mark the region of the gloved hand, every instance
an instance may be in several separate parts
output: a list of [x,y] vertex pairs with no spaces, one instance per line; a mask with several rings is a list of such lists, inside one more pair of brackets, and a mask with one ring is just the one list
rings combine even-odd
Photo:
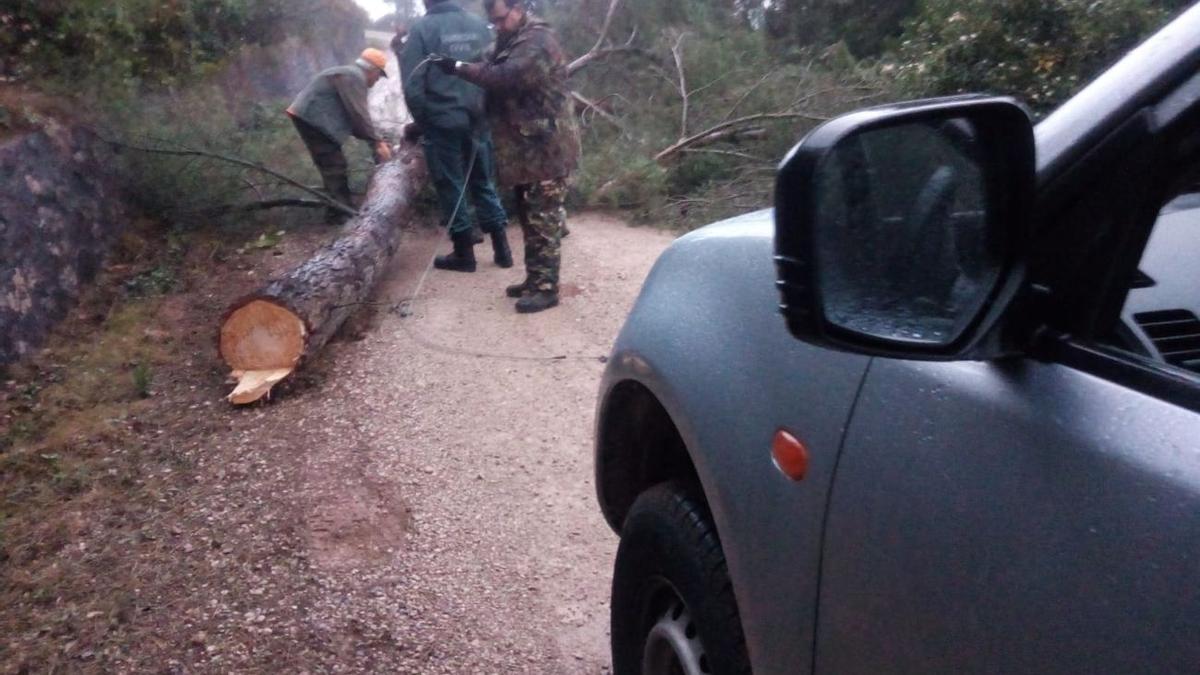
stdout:
[[445,74],[454,75],[457,65],[457,61],[449,57],[437,54],[433,54],[428,57],[431,67],[436,67],[442,70]]
[[391,160],[392,158],[392,152],[390,147],[386,141],[379,141],[376,145],[374,149],[375,160],[376,164],[381,164]]

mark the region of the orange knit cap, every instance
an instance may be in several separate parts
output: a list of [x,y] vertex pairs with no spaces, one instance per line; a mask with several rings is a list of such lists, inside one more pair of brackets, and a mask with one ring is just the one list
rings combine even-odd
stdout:
[[367,48],[362,53],[360,59],[368,64],[377,68],[386,76],[387,56],[381,50],[373,48]]

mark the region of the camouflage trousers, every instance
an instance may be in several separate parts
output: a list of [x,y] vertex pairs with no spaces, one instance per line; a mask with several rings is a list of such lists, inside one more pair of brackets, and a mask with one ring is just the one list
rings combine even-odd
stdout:
[[525,262],[528,287],[539,291],[558,292],[561,261],[561,239],[566,223],[565,199],[567,195],[567,182],[564,178],[516,186],[516,202],[525,242]]
[[[340,146],[320,130],[304,121],[293,116],[292,120],[301,138],[304,142],[316,167],[321,174],[325,192],[339,202],[352,206],[348,175],[348,162]],[[340,212],[332,209],[326,209],[327,220],[339,220],[345,218]]]

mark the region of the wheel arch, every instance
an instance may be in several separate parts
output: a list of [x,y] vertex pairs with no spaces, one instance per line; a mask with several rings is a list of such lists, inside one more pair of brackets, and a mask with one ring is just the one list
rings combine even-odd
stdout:
[[698,473],[682,434],[668,411],[651,389],[637,380],[627,379],[617,383],[610,389],[602,405],[598,420],[596,448],[596,477],[598,498],[605,518],[614,531],[619,532],[633,503],[642,492],[660,483],[673,480],[694,486],[698,498],[706,500]]

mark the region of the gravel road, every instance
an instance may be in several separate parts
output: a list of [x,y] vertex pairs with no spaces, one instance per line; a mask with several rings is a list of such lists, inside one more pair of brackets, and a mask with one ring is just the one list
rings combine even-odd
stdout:
[[53,452],[91,453],[94,475],[83,492],[45,506],[43,527],[32,523],[12,545],[1,579],[13,601],[0,622],[0,673],[604,673],[608,669],[607,602],[615,540],[595,506],[591,450],[594,407],[604,358],[641,284],[671,236],[591,213],[572,217],[572,236],[564,243],[563,305],[540,315],[518,316],[503,292],[524,270],[499,270],[488,259],[474,275],[425,271],[434,252],[449,248],[444,236],[426,229],[408,235],[375,296],[344,333],[265,403],[234,409],[221,399],[230,390],[212,347],[213,325],[229,302],[303,259],[335,233],[325,228],[297,229],[271,250],[246,249],[218,256],[218,249],[194,246],[186,289],[162,300],[142,339],[159,341],[176,357],[155,372],[153,396],[134,411],[112,413],[100,431]]
[[[521,278],[522,270],[499,270],[488,261],[473,275],[432,271],[420,281],[433,252],[447,247],[434,233],[415,235],[406,243],[375,298],[381,308],[360,328],[360,340],[334,344],[317,368],[319,384],[254,416],[270,418],[269,428],[289,437],[301,469],[287,491],[303,515],[304,543],[316,584],[304,611],[309,633],[323,635],[335,653],[327,664],[342,672],[380,670],[420,673],[607,673],[607,598],[616,539],[599,514],[594,498],[591,446],[595,400],[604,357],[653,262],[672,238],[660,231],[631,228],[607,216],[587,215],[572,218],[573,235],[564,242],[563,306],[537,316],[516,315],[502,287]],[[420,296],[406,303],[419,283]]]

